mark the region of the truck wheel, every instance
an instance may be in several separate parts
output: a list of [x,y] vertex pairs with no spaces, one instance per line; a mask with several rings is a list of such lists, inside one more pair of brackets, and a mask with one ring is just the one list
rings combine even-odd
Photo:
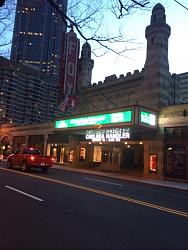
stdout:
[[23,162],[21,168],[21,169],[24,173],[27,169],[27,163],[25,162]]
[[7,163],[7,168],[10,168],[8,169],[12,168],[12,164],[11,160],[8,160]]

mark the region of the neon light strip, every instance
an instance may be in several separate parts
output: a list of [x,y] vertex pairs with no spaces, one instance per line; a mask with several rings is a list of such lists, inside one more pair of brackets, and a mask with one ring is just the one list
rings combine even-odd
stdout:
[[145,123],[149,125],[154,126],[156,125],[156,115],[153,114],[149,112],[141,111],[140,113],[141,121],[140,119],[141,123]]
[[132,122],[132,114],[133,114],[132,110],[128,110],[126,111],[114,113],[104,114],[92,116],[75,118],[71,119],[64,120],[60,120],[56,121],[55,126],[55,128],[63,128],[80,127],[85,126],[100,125],[118,123],[127,123]]

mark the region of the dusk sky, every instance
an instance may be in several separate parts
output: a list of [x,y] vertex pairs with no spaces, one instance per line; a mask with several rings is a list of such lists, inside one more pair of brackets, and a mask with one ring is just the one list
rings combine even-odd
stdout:
[[[120,25],[124,29],[121,31],[126,35],[125,39],[128,40],[133,39],[135,43],[126,43],[127,50],[125,54],[124,53],[125,57],[119,56],[109,51],[108,53],[100,57],[96,57],[92,53],[92,58],[94,61],[94,67],[92,75],[92,83],[96,83],[100,81],[104,81],[105,77],[111,75],[116,74],[118,78],[122,74],[126,75],[129,72],[134,72],[135,69],[141,71],[144,66],[145,61],[146,57],[146,45],[145,32],[146,26],[150,24],[151,11],[147,11],[139,10],[135,12],[135,13],[123,18],[122,20],[111,20],[111,17],[105,17],[107,22],[107,29],[113,32],[113,30],[118,29]],[[160,0],[162,1],[151,0],[150,3],[153,3],[153,6],[158,2],[162,4],[165,8],[166,20],[167,24],[171,26],[171,34],[169,38],[169,54],[168,52],[169,59],[170,73],[182,73],[188,71],[188,51],[187,47],[188,41],[188,28],[187,30],[188,18],[188,0],[179,0],[178,2],[185,6],[185,8],[183,7],[174,0]],[[95,49],[95,45],[89,40],[92,49]],[[12,36],[12,32],[7,32],[7,34],[10,38]],[[81,40],[81,45],[85,42]],[[120,46],[120,44],[116,44],[116,46]],[[8,47],[10,48],[10,44]],[[102,54],[102,52],[98,54]]]
[[[128,39],[133,38],[137,44],[136,46],[140,47],[139,49],[131,50],[126,53],[127,57],[121,57],[114,54],[110,52],[106,55],[102,57],[97,58],[93,56],[95,63],[92,76],[92,83],[96,83],[99,81],[103,81],[105,77],[113,74],[116,74],[118,78],[120,74],[126,75],[127,72],[133,72],[138,69],[140,72],[144,66],[145,61],[146,57],[146,45],[145,32],[146,26],[150,24],[151,11],[139,11],[128,17],[124,19],[126,32]],[[187,27],[188,21],[188,10],[179,5],[176,1],[172,0],[165,0],[161,1],[157,1],[165,7],[166,19],[167,24],[171,26],[171,34],[169,38],[169,65],[171,73],[182,73],[188,71],[188,51],[187,47],[188,41],[188,31]],[[179,2],[188,8],[188,0],[180,0]]]

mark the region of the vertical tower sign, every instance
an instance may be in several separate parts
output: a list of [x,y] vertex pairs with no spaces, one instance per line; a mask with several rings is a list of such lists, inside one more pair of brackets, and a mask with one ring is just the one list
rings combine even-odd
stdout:
[[69,106],[73,105],[74,98],[73,98],[77,89],[77,70],[79,53],[79,49],[80,45],[79,40],[76,35],[72,28],[71,31],[65,34],[64,40],[63,43],[64,57],[62,58],[61,71],[59,86],[59,99],[60,109],[64,112],[69,104]]

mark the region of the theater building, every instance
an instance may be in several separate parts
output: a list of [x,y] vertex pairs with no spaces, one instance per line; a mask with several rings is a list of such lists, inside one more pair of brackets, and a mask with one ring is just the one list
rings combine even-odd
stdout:
[[[142,175],[144,174],[144,159],[147,145],[148,135],[151,138],[155,136],[157,129],[156,123],[157,121],[157,115],[156,113],[138,105],[130,106],[120,109],[101,113],[61,120],[57,120],[55,123],[55,134],[69,135],[69,153],[66,149],[66,145],[60,145],[55,149],[59,155],[64,155],[65,157],[61,158],[60,161],[65,162],[74,167],[84,167],[99,168],[103,170],[117,170],[125,168],[127,170],[135,170],[135,173]],[[67,151],[69,155],[65,155]]]
[[121,109],[98,113],[89,114],[86,116],[72,116],[49,123],[18,127],[2,125],[0,134],[1,150],[13,150],[20,147],[30,146],[39,147],[46,154],[55,156],[58,163],[70,167],[95,169],[109,171],[117,171],[122,170],[128,175],[141,176],[145,178],[172,179],[177,180],[188,181],[188,104],[181,104],[179,105],[174,105],[162,108],[160,112],[156,112],[147,108],[138,105],[128,106]]
[[[40,125],[34,125],[18,127],[6,127],[3,134],[7,131],[7,137],[9,141],[8,145],[2,145],[7,147],[11,147],[12,151],[20,147],[30,146],[39,147],[45,154],[52,155],[56,157],[57,162],[72,167],[97,169],[104,170],[118,170],[123,169],[136,175],[143,176],[147,175],[149,166],[151,174],[156,171],[156,164],[153,163],[148,165],[149,159],[148,160],[149,140],[155,140],[157,132],[157,113],[138,105],[124,107],[121,109],[86,115],[88,116],[72,116],[63,120],[57,120],[51,123]],[[156,151],[151,161],[156,161]],[[4,137],[1,142],[5,141]]]
[[1,151],[15,150],[16,148],[26,146],[32,146],[39,147],[46,154],[55,156],[58,163],[66,165],[68,167],[97,169],[107,171],[123,171],[128,174],[146,178],[173,179],[177,180],[188,181],[188,108],[188,104],[181,104],[181,87],[178,76],[169,72],[168,53],[168,40],[171,31],[170,26],[166,23],[165,8],[160,4],[156,4],[152,11],[150,25],[146,27],[145,35],[147,42],[147,48],[145,65],[142,71],[135,70],[133,74],[129,73],[118,77],[114,75],[106,77],[104,81],[97,84],[90,84],[91,72],[93,65],[91,58],[91,47],[86,43],[84,47],[83,59],[87,59],[88,63],[82,65],[83,78],[79,78],[78,83],[80,99],[78,104],[74,109],[72,114],[63,114],[62,117],[54,121],[42,124],[36,124],[17,127],[13,124],[6,125],[2,125],[0,129],[0,135]]

